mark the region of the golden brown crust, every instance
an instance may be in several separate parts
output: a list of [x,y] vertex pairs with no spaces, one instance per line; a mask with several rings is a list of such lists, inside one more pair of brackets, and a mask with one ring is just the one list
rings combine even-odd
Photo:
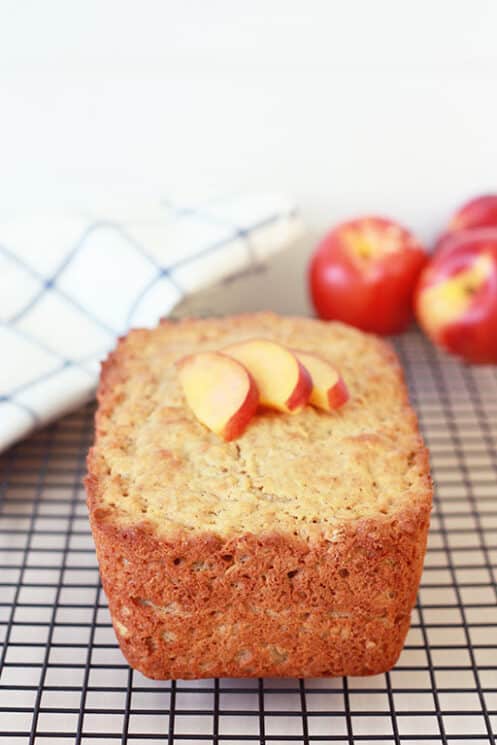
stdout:
[[[126,364],[153,332],[131,331],[135,342],[130,349],[128,336],[104,364],[99,392],[99,410],[96,417],[97,447],[89,453],[87,487],[90,517],[101,573],[119,643],[130,664],[144,674],[156,679],[222,676],[289,676],[366,675],[385,671],[393,665],[401,652],[422,569],[431,504],[428,456],[418,432],[416,418],[409,405],[400,365],[389,345],[374,341],[389,370],[394,370],[402,400],[402,410],[412,434],[409,456],[420,480],[410,502],[400,500],[399,508],[325,526],[314,532],[289,532],[280,528],[255,534],[241,528],[221,534],[208,529],[161,532],[152,518],[145,513],[133,522],[124,519],[104,495],[120,476],[108,473],[97,443],[116,436],[112,432],[112,414],[124,394],[121,385],[127,375]],[[384,447],[381,432],[358,432],[348,435],[358,452],[357,468],[368,450]],[[252,315],[231,319],[234,325],[254,320]],[[170,467],[174,468],[175,452],[167,451]],[[135,375],[141,375],[138,362],[133,369]],[[181,324],[189,329],[196,321]],[[265,322],[274,317],[264,314]]]
[[[107,522],[105,514],[97,510],[92,512],[92,525],[102,577],[119,643],[130,664],[147,676],[158,679],[211,677],[282,676],[308,677],[376,674],[391,668],[399,656],[407,632],[422,567],[429,516],[428,511],[402,515],[402,520],[387,522],[366,520],[345,531],[335,542],[323,541],[311,545],[300,539],[280,535],[254,536],[249,534],[226,540],[211,534],[192,537],[179,535],[173,540],[157,540],[146,524],[124,531]],[[92,501],[92,481],[88,490]]]

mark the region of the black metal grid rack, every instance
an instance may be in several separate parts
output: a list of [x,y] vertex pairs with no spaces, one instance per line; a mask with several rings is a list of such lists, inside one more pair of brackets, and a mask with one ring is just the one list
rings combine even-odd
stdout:
[[129,669],[117,648],[99,581],[81,482],[92,431],[92,404],[9,450],[1,459],[0,564],[0,621],[4,641],[0,685],[0,741],[11,744],[30,743],[106,745],[110,743],[333,743],[495,743],[497,715],[497,370],[468,368],[437,354],[415,331],[397,342],[430,452],[437,492],[424,575],[405,650],[393,672],[371,678],[299,680],[222,680],[154,682]]

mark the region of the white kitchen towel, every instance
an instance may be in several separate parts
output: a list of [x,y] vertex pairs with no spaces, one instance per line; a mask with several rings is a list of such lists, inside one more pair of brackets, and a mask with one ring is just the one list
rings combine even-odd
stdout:
[[177,207],[166,201],[141,211],[106,210],[89,218],[76,215],[48,215],[0,220],[0,451],[33,429],[72,409],[92,397],[97,381],[100,361],[115,344],[116,338],[132,326],[152,326],[163,316],[171,312],[182,298],[226,278],[256,269],[271,256],[289,245],[302,234],[302,224],[294,205],[283,197],[276,195],[257,195],[218,200],[199,208]]

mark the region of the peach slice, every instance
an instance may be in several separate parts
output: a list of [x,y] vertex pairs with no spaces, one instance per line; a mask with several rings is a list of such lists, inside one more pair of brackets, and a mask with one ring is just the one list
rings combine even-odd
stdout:
[[227,441],[234,439],[241,435],[257,410],[259,399],[259,394],[253,378],[241,364],[232,358],[217,352],[202,352],[184,358],[177,363],[181,385],[188,404],[199,421]]
[[253,377],[259,390],[260,396],[260,404],[287,413],[296,412],[307,404],[312,390],[312,380],[308,372],[291,351],[278,343],[267,339],[252,339],[231,345],[222,351],[232,357],[245,366]]
[[313,381],[313,387],[309,402],[311,405],[328,412],[341,407],[349,398],[349,393],[346,385],[342,377],[333,365],[319,356],[312,353],[299,350],[292,350],[298,359],[305,367],[309,372]]

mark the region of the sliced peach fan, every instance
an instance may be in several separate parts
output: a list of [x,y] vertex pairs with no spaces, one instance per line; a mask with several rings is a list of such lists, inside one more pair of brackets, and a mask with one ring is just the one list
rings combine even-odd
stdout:
[[317,355],[299,350],[293,351],[282,345],[268,339],[252,339],[228,347],[220,352],[204,352],[190,355],[177,362],[180,382],[187,402],[197,419],[207,427],[228,441],[241,435],[256,412],[258,404],[287,413],[294,413],[301,410],[308,402],[322,410],[329,412],[342,406],[349,398],[347,387],[336,369],[329,362]]

